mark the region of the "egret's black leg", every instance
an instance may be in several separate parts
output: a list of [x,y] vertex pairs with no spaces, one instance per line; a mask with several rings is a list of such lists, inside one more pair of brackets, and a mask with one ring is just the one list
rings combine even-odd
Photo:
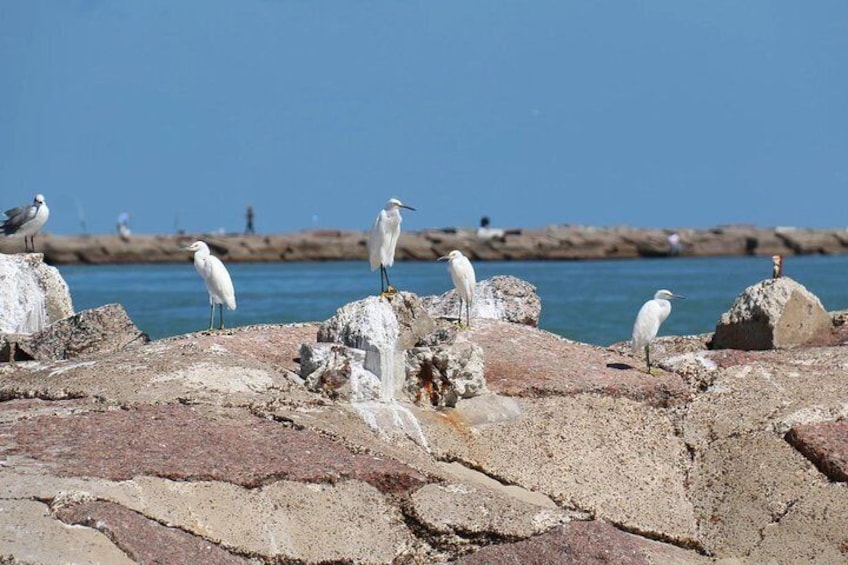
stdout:
[[223,316],[224,306],[223,304],[219,304],[219,329],[224,329],[224,321]]
[[470,322],[470,309],[471,305],[470,301],[466,301],[466,309],[467,325],[469,328],[471,327]]
[[214,303],[210,303],[210,315],[209,330],[213,330],[214,314]]
[[459,298],[458,311],[458,315],[457,319],[458,325],[460,325],[461,327],[461,324],[462,302],[463,302],[461,298]]
[[647,371],[650,375],[651,371],[650,354],[649,348],[649,344],[645,344],[645,351],[647,367]]

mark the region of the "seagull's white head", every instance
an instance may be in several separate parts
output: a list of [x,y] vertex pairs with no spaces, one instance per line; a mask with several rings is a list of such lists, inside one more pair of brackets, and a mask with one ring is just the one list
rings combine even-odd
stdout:
[[34,200],[34,204],[37,205],[41,205],[45,204],[45,199],[43,195],[39,193],[35,195]]
[[655,292],[654,299],[660,300],[683,299],[684,297],[680,295],[677,295],[666,289],[662,289]]
[[391,198],[387,203],[385,208],[388,210],[402,208],[410,210],[415,211],[415,208],[404,204],[399,200],[395,198]]

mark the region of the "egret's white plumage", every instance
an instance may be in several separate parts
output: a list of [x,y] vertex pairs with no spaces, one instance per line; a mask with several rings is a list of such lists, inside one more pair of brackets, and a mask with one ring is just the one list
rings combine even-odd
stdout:
[[402,220],[400,213],[400,208],[416,210],[410,206],[404,204],[399,200],[392,198],[378,214],[373,224],[368,242],[369,260],[372,272],[379,267],[381,272],[381,292],[395,292],[389,281],[387,268],[393,266],[396,245],[399,237]]
[[632,340],[632,352],[635,354],[644,349],[648,371],[650,374],[650,344],[656,336],[661,325],[668,317],[671,311],[671,304],[669,300],[684,297],[675,294],[668,290],[663,289],[657,291],[652,299],[644,303],[638,313],[633,327]]
[[439,258],[438,260],[447,260],[449,272],[459,298],[459,312],[458,319],[461,324],[462,303],[465,302],[466,310],[467,324],[470,328],[470,313],[474,298],[474,294],[476,283],[476,275],[470,260],[458,250],[453,250],[447,255]]
[[10,209],[4,212],[6,219],[0,224],[0,228],[7,237],[20,236],[24,237],[25,243],[25,250],[29,251],[28,240],[32,245],[32,251],[35,251],[34,241],[34,237],[40,230],[46,222],[49,216],[49,209],[42,194],[36,194],[32,204]]
[[229,272],[220,260],[211,254],[207,244],[202,241],[197,241],[184,249],[194,252],[194,264],[197,271],[203,280],[208,291],[210,304],[210,322],[209,329],[213,329],[214,311],[215,304],[219,306],[220,321],[218,329],[224,328],[223,315],[223,308],[225,304],[229,310],[236,310],[236,301],[234,287]]

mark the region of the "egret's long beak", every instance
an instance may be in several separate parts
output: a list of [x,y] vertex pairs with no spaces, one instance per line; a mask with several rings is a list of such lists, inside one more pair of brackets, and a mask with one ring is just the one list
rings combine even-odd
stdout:
[[187,251],[193,251],[192,247],[190,246],[184,246],[186,247],[181,247],[182,250]]
[[448,260],[449,258],[449,256],[445,255],[447,256],[442,256],[437,259],[437,261]]
[[673,294],[673,298],[678,299],[685,299],[685,297],[681,295]]
[[413,207],[403,204],[399,205],[400,208],[404,208],[412,211],[416,211],[417,210]]

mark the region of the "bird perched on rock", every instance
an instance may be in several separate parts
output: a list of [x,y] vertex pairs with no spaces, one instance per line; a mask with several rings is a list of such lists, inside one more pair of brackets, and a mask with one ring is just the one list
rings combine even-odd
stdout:
[[49,216],[49,210],[42,194],[36,194],[32,204],[10,209],[5,211],[6,218],[0,226],[5,236],[11,237],[16,236],[23,236],[25,243],[25,251],[30,251],[28,240],[32,245],[31,251],[35,251],[34,241],[34,237],[40,230],[46,222]]
[[225,304],[229,310],[236,310],[236,301],[234,287],[229,272],[221,261],[216,257],[212,255],[206,243],[202,241],[196,241],[183,249],[194,252],[194,264],[197,271],[203,280],[208,291],[210,304],[210,316],[209,329],[213,330],[214,311],[215,305],[219,305],[219,312],[220,316],[219,329],[224,329],[223,308]]
[[469,259],[458,250],[453,250],[448,255],[437,258],[439,261],[444,260],[448,260],[448,270],[455,287],[459,300],[459,304],[458,321],[461,326],[461,318],[463,301],[465,302],[466,310],[467,326],[470,327],[470,312],[474,297],[476,282],[475,272]]
[[393,266],[396,245],[399,237],[402,220],[400,213],[400,208],[416,211],[415,209],[392,197],[378,214],[372,227],[368,243],[369,258],[371,270],[376,270],[379,266],[381,274],[381,295],[391,295],[395,293],[395,289],[390,285],[387,268]]
[[645,353],[648,373],[651,373],[650,355],[649,346],[656,336],[661,325],[667,318],[671,311],[671,299],[681,299],[685,297],[673,294],[670,290],[661,289],[656,292],[653,299],[645,302],[638,312],[633,328],[632,339],[632,352],[636,354],[643,349]]
[[772,274],[772,278],[776,279],[782,277],[783,265],[783,259],[782,255],[777,254],[772,256],[773,266]]

